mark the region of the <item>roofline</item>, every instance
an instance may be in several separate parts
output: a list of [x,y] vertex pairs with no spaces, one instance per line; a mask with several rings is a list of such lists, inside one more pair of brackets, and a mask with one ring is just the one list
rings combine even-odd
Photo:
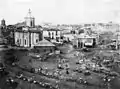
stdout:
[[32,32],[36,33],[39,32],[43,32],[39,30],[15,30],[15,32]]
[[62,31],[60,29],[52,28],[43,28],[43,31]]

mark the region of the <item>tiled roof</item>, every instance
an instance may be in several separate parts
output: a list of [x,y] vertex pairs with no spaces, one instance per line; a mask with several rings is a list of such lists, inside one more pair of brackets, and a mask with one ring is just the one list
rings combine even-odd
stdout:
[[43,28],[43,31],[60,31],[60,29],[54,28]]
[[39,42],[34,46],[55,46],[55,45],[48,41],[49,40],[43,39],[43,40]]
[[25,28],[26,30],[23,29],[23,27],[21,27],[14,30],[17,32],[43,32],[38,28]]

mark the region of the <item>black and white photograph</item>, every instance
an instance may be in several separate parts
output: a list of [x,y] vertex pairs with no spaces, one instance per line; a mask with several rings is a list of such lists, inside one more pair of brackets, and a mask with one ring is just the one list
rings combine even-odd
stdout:
[[120,0],[0,0],[0,89],[120,89]]

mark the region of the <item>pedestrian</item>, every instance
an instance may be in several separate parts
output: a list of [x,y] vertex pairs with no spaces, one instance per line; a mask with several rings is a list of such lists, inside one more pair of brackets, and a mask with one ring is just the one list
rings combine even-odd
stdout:
[[69,74],[69,72],[67,68],[66,70],[66,74]]

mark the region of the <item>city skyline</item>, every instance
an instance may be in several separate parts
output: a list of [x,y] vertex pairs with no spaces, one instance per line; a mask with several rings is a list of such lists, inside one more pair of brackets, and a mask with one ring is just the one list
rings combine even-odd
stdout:
[[55,24],[76,24],[85,23],[89,23],[94,22],[92,23],[99,22],[110,22],[108,21],[119,22],[120,24],[120,1],[118,0],[1,0],[0,5],[0,19],[5,19],[7,24],[17,24],[15,23],[24,21],[24,17],[27,15],[29,8],[31,9],[32,13],[32,14],[35,18],[36,24],[40,24],[44,22],[49,22]]

